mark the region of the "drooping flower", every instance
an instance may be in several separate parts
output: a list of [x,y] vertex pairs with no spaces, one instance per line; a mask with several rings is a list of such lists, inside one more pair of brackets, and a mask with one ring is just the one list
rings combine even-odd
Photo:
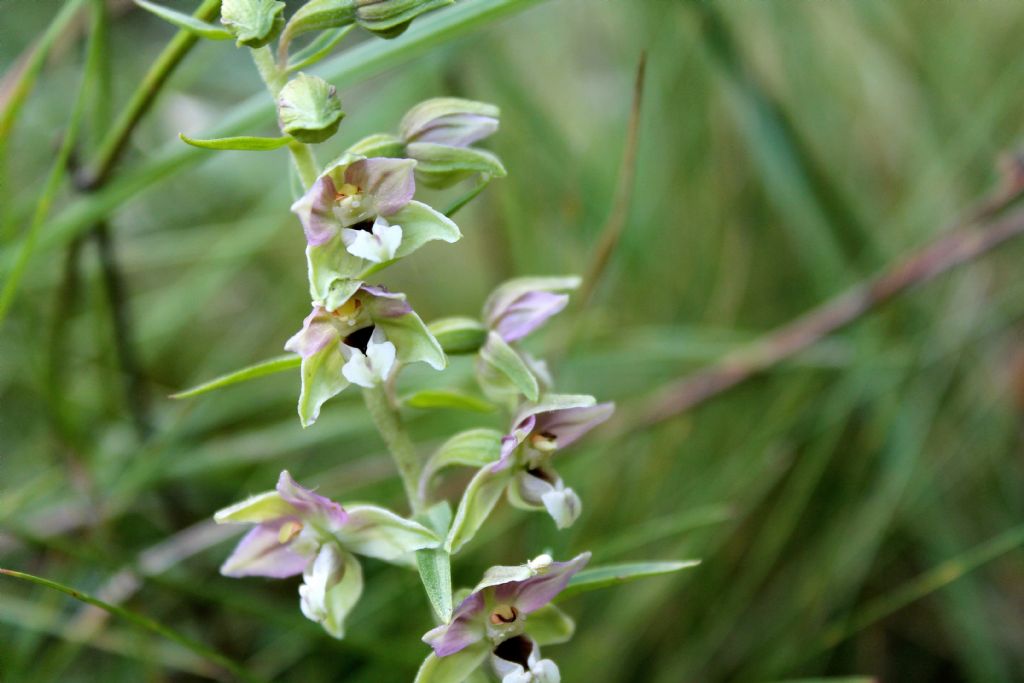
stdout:
[[468,649],[497,652],[500,659],[504,650],[494,650],[508,641],[531,633],[530,616],[548,605],[568,584],[571,578],[585,566],[590,558],[590,552],[585,552],[566,562],[554,562],[550,556],[543,555],[524,565],[491,567],[484,575],[483,579],[456,608],[450,621],[431,630],[422,639],[433,648],[436,657],[448,657]]
[[420,103],[409,110],[400,123],[399,135],[404,145],[405,156],[417,161],[416,174],[417,180],[431,187],[448,187],[474,174],[481,174],[488,177],[503,177],[507,172],[496,155],[470,145],[498,131],[499,111],[495,105],[458,98],[435,98]]
[[437,370],[446,366],[446,358],[440,346],[406,300],[405,295],[356,282],[357,288],[336,309],[317,304],[304,321],[302,329],[285,343],[285,349],[297,353],[302,357],[301,372],[302,382],[298,410],[303,427],[314,423],[325,401],[344,390],[350,383],[369,388],[386,381],[396,363],[426,362]]
[[569,300],[567,292],[579,286],[580,278],[573,276],[560,277],[527,277],[510,280],[497,287],[488,298],[483,307],[483,320],[488,332],[485,342],[480,349],[476,368],[478,381],[485,394],[493,400],[516,404],[521,394],[531,401],[537,401],[541,394],[551,389],[553,383],[546,363],[517,347],[517,343],[542,326],[553,316],[565,308]]
[[482,467],[468,485],[456,512],[446,544],[451,553],[456,552],[474,536],[504,491],[512,505],[527,510],[546,510],[559,529],[569,527],[577,520],[582,508],[581,501],[572,488],[566,487],[561,477],[551,464],[554,455],[609,418],[614,411],[614,403],[597,403],[592,396],[550,394],[537,403],[526,404],[514,418],[512,432],[502,438],[498,459]]
[[306,236],[311,294],[314,301],[325,302],[339,282],[357,281],[395,260],[410,254],[428,241],[439,240],[452,243],[462,236],[454,222],[425,204],[415,200],[414,160],[346,154],[331,164],[302,197],[293,204],[292,210],[300,219]]
[[233,577],[258,576],[285,578],[302,574],[303,582],[299,589],[301,611],[310,619],[319,623],[334,637],[343,638],[345,618],[361,595],[363,584],[361,567],[355,555],[362,555],[404,565],[415,550],[437,546],[440,540],[432,531],[385,509],[369,505],[354,505],[348,509],[296,483],[287,471],[283,471],[274,490],[253,497],[217,512],[214,517],[216,523],[247,523],[255,525],[242,539],[221,568],[221,574]]

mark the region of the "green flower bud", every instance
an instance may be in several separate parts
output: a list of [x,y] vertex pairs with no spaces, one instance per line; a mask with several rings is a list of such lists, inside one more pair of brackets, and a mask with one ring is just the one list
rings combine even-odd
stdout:
[[366,158],[379,157],[404,158],[405,154],[405,144],[401,139],[389,134],[380,133],[368,136],[356,142],[345,151],[347,155],[368,157]]
[[278,99],[278,114],[281,130],[285,133],[304,143],[317,143],[325,141],[336,132],[344,115],[335,87],[318,77],[300,73],[286,84],[282,90]]
[[356,20],[361,26],[383,38],[394,38],[404,32],[414,18],[426,12],[451,4],[454,0],[355,0],[356,8]]
[[282,42],[286,45],[296,36],[312,31],[320,31],[349,25],[355,22],[356,16],[356,7],[355,0],[311,0],[296,11],[289,21],[282,36]]
[[255,48],[264,46],[276,37],[283,27],[284,23],[283,11],[286,3],[275,0],[223,0],[221,8],[221,22],[230,30],[237,40],[237,44]]

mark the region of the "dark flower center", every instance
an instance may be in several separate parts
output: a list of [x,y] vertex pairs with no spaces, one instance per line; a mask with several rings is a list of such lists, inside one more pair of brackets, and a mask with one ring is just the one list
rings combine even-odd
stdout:
[[375,327],[371,325],[355,331],[350,334],[343,339],[343,343],[349,347],[356,348],[365,354],[367,350],[368,343]]
[[527,470],[528,474],[544,481],[552,485],[556,485],[556,480],[548,471],[543,468],[532,468]]
[[368,219],[352,225],[348,228],[355,230],[368,232],[372,232],[372,229],[374,224],[374,220]]
[[507,661],[518,664],[525,670],[529,669],[528,659],[533,650],[533,642],[527,637],[520,635],[504,641],[497,646],[493,651],[496,656]]

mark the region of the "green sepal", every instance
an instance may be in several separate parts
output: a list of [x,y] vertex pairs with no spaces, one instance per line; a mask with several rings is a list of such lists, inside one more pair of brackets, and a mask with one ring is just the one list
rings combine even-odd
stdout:
[[437,370],[443,370],[447,364],[447,359],[440,345],[427,328],[420,317],[414,311],[395,317],[375,313],[376,305],[387,306],[387,303],[382,303],[372,297],[368,297],[364,302],[374,323],[396,347],[398,360],[403,363],[424,362]]
[[339,126],[344,114],[334,86],[321,78],[303,73],[299,73],[285,85],[281,91],[277,101],[279,122],[282,131],[303,143],[312,144],[323,142],[333,136]]
[[457,147],[448,145],[422,142],[414,142],[407,145],[406,154],[417,161],[416,172],[417,181],[427,186],[439,188],[448,187],[477,173],[492,177],[503,177],[507,175],[505,168],[497,156],[488,151],[471,147]]
[[241,136],[215,139],[198,139],[187,136],[179,132],[179,138],[184,142],[195,147],[212,150],[263,151],[276,150],[288,144],[291,140],[289,136],[271,137]]
[[221,7],[221,23],[228,27],[237,40],[237,45],[255,48],[263,47],[275,38],[284,26],[284,18],[282,13],[286,4],[277,0],[223,0]]
[[494,429],[478,428],[461,432],[451,437],[434,452],[425,464],[421,477],[421,493],[425,493],[435,475],[445,467],[458,466],[482,467],[498,460],[501,452],[502,433]]
[[488,330],[481,321],[469,317],[455,316],[432,321],[428,326],[447,354],[452,355],[476,353],[483,345],[487,339]]
[[[536,377],[519,354],[495,332],[491,331],[488,335],[487,341],[480,350],[480,358],[486,366],[494,370],[506,379],[524,395],[529,401],[537,401],[540,393],[540,387]],[[486,384],[486,374],[481,380]]]
[[[443,623],[450,621],[453,610],[452,583],[451,578],[450,555],[443,547],[416,551],[417,567],[426,593],[437,618]],[[417,521],[429,528],[443,538],[447,535],[452,519],[452,510],[447,501],[442,501],[434,505],[423,514],[416,517]]]
[[214,521],[219,524],[230,523],[261,523],[265,521],[295,514],[295,510],[290,504],[283,500],[277,491],[273,490],[254,495],[245,500],[217,511],[214,515]]
[[480,641],[460,651],[444,657],[439,657],[432,653],[426,658],[417,673],[414,683],[464,683],[484,661],[490,652],[491,647],[487,641]]
[[191,32],[204,38],[212,40],[228,40],[234,37],[230,31],[196,18],[190,15],[144,0],[134,0],[135,4],[177,27]]
[[556,606],[551,603],[530,614],[526,622],[526,633],[540,646],[559,644],[570,641],[575,631],[575,623],[572,618]]
[[348,387],[349,383],[342,373],[342,368],[345,362],[339,348],[339,342],[336,338],[319,351],[301,360],[301,387],[298,405],[298,412],[302,426],[307,428],[317,420],[322,404]]
[[473,538],[486,520],[509,482],[513,469],[507,468],[499,472],[494,472],[487,466],[481,468],[469,483],[458,506],[452,526],[445,543],[445,548],[454,555]]

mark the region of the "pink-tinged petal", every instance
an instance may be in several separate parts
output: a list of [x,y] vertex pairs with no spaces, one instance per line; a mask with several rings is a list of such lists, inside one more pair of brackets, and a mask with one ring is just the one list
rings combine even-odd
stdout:
[[511,457],[515,450],[529,435],[534,429],[537,418],[533,415],[528,415],[513,429],[512,434],[507,435],[502,438],[501,447],[501,454],[499,460],[489,466],[494,472],[498,472],[507,468],[513,462]]
[[489,136],[496,132],[499,126],[498,120],[492,117],[472,114],[450,115],[433,121],[418,131],[410,141],[442,144],[457,147],[464,147]]
[[425,634],[422,640],[432,647],[437,656],[442,657],[453,654],[481,640],[486,635],[486,628],[483,623],[482,616],[486,605],[481,592],[475,592],[462,601],[456,609],[450,622],[435,628]]
[[232,577],[259,576],[274,578],[286,578],[302,573],[308,561],[306,557],[292,551],[288,545],[280,542],[281,526],[292,520],[283,519],[270,523],[260,524],[249,531],[241,540],[231,555],[223,564],[220,570],[223,575]]
[[300,218],[308,244],[312,246],[322,245],[337,235],[342,226],[334,216],[333,209],[336,198],[336,187],[332,179],[328,174],[318,178],[305,194],[292,205],[291,210]]
[[339,336],[337,330],[330,321],[330,315],[324,308],[317,306],[312,311],[304,320],[302,329],[290,338],[284,346],[285,350],[299,354],[304,358],[308,358],[322,350]]
[[362,300],[369,311],[372,318],[397,318],[411,313],[413,309],[403,293],[392,292],[381,286],[365,285],[360,286],[360,291],[370,296],[369,300]]
[[579,439],[593,428],[609,419],[614,412],[615,406],[613,402],[608,402],[586,407],[570,408],[538,414],[535,429],[538,433],[548,433],[555,436],[558,448],[564,448]]
[[489,325],[508,343],[520,340],[540,327],[550,318],[565,308],[569,300],[569,295],[544,291],[530,291],[509,302],[503,309],[495,311],[488,321]]
[[513,604],[524,614],[528,614],[546,605],[565,588],[571,578],[586,565],[591,555],[588,551],[567,562],[553,562],[538,574],[526,580],[499,585],[495,589],[495,600],[500,603]]
[[282,498],[296,509],[298,517],[302,519],[314,519],[334,529],[343,525],[347,520],[347,515],[342,506],[298,484],[285,469],[280,475],[276,488]]
[[377,214],[387,216],[396,212],[408,204],[415,194],[414,170],[416,161],[408,159],[397,159],[382,157],[356,160],[345,171],[345,181],[356,186],[367,199],[372,202]]

